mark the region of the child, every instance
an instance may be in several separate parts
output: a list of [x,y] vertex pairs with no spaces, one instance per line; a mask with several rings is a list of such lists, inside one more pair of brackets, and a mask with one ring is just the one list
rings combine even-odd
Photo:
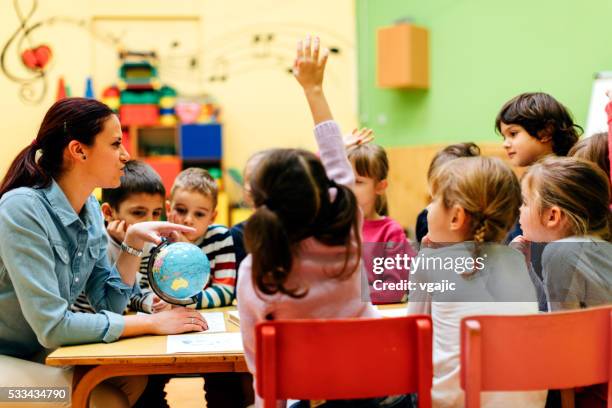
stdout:
[[[323,73],[328,55],[326,50],[319,60],[319,40],[315,37],[313,50],[308,37],[304,43],[300,42],[294,67],[294,73],[306,96],[313,116],[320,159],[314,154],[300,149],[276,149],[269,152],[250,179],[251,193],[256,210],[247,223],[245,235],[248,254],[241,266],[238,288],[240,321],[246,361],[250,372],[255,373],[255,354],[254,333],[256,324],[264,320],[283,319],[367,317],[379,316],[371,304],[360,299],[362,281],[360,274],[361,215],[353,192],[354,176],[346,155],[340,130],[333,119],[322,90]],[[262,406],[262,399],[256,396],[256,406]]]
[[[126,162],[120,187],[113,189],[102,189],[102,204],[101,208],[107,227],[108,246],[107,253],[111,265],[115,264],[121,250],[120,246],[123,241],[128,226],[145,221],[159,221],[162,215],[165,197],[165,189],[159,176],[152,167],[142,161],[132,160]],[[149,289],[147,273],[147,268],[151,246],[145,246],[146,250],[141,262],[140,272],[137,276],[138,287],[135,293],[131,296],[129,306],[133,311],[151,312],[153,300],[157,298]],[[70,309],[75,312],[81,312],[96,313],[83,291]]]
[[[448,161],[461,157],[472,157],[481,155],[480,148],[475,144],[471,142],[450,145],[436,153],[430,164],[427,174],[428,181],[430,180],[431,176],[437,167]],[[417,216],[416,227],[416,240],[420,243],[425,236],[427,236],[428,231],[427,216],[427,207]]]
[[547,245],[542,257],[544,289],[547,295],[550,310],[573,309],[612,303],[612,251],[610,221],[612,216],[609,210],[610,194],[609,180],[604,172],[590,161],[571,158],[547,158],[529,169],[522,181],[523,193],[520,222],[524,233],[523,238],[528,241],[555,243]]
[[[235,294],[236,272],[236,261],[233,241],[230,231],[227,227],[213,223],[216,216],[218,189],[217,183],[206,170],[199,168],[189,168],[182,171],[175,180],[171,189],[171,195],[167,205],[168,219],[175,223],[193,227],[196,232],[189,234],[178,234],[178,241],[189,242],[199,246],[209,259],[211,276],[210,280],[197,296],[197,302],[187,307],[204,308],[211,308],[231,305]],[[232,373],[210,373],[204,375],[204,387],[207,406],[212,408],[227,406],[241,405],[243,398],[241,392],[240,374]]]
[[193,227],[196,232],[189,234],[179,234],[179,241],[190,242],[200,247],[209,259],[212,277],[197,297],[197,303],[193,306],[197,308],[211,308],[231,305],[234,297],[236,277],[235,256],[233,242],[229,229],[221,225],[213,224],[216,214],[218,188],[216,182],[206,170],[199,168],[188,168],[180,173],[175,180],[171,190],[171,196],[167,204],[168,219],[175,223]]
[[[411,258],[416,254],[408,242],[402,226],[386,215],[387,209],[385,192],[388,185],[389,162],[385,150],[380,146],[372,143],[362,142],[353,144],[347,148],[347,155],[355,175],[355,184],[353,190],[360,208],[364,215],[364,220],[362,228],[363,244],[363,257],[370,288],[370,296],[373,304],[390,303],[398,303],[406,300],[407,290],[395,290],[380,286],[386,283],[400,283],[408,280],[407,270],[387,269],[381,274],[375,274],[372,261],[376,257],[390,257],[407,255]],[[366,130],[364,137],[369,136]]]
[[580,158],[594,163],[605,172],[609,180],[610,177],[610,164],[608,140],[608,134],[601,132],[603,133],[597,133],[589,137],[582,139],[575,144],[569,152],[567,156],[571,157]]
[[[249,209],[254,206],[250,191],[250,184],[249,180],[256,168],[269,151],[265,150],[254,153],[246,162],[243,172],[243,182],[244,200]],[[231,227],[230,231],[234,242],[234,246],[236,257],[236,269],[238,270],[242,261],[246,256],[246,251],[244,245],[244,231],[246,224],[246,220]]]
[[[520,222],[525,236],[517,238],[524,241],[549,242],[542,255],[542,283],[550,311],[591,307],[612,304],[612,247],[611,240],[610,183],[605,173],[592,162],[571,158],[547,158],[531,167],[522,180],[523,194]],[[576,406],[605,406],[607,391],[604,384],[577,389],[575,394]],[[551,393],[551,401],[554,406],[556,393]]]
[[515,166],[522,167],[528,166],[545,156],[551,154],[559,156],[566,156],[569,150],[577,141],[582,128],[575,124],[568,109],[551,96],[545,93],[524,93],[513,98],[502,107],[495,120],[495,128],[504,138],[503,146],[511,163]]
[[[518,180],[510,168],[499,159],[486,157],[468,157],[454,159],[438,167],[431,176],[429,184],[433,202],[428,206],[429,237],[432,242],[446,244],[439,248],[423,248],[417,257],[421,266],[411,271],[410,299],[408,305],[409,314],[430,314],[433,322],[433,355],[434,373],[432,393],[433,406],[464,407],[464,396],[459,384],[460,360],[460,322],[463,317],[484,314],[529,314],[538,312],[535,292],[521,254],[512,248],[495,244],[501,241],[516,218],[520,203],[520,188]],[[481,399],[483,407],[544,407],[546,391],[537,392],[483,393]],[[450,289],[430,292],[420,288],[445,281]]]
[[[582,128],[575,124],[568,109],[551,96],[545,93],[524,93],[513,98],[504,105],[496,118],[495,128],[504,138],[503,146],[511,163],[515,166],[522,167],[530,166],[538,160],[548,155],[565,156],[577,141]],[[544,248],[542,244],[534,243],[531,247],[531,260],[535,281],[541,280],[541,255]],[[504,241],[508,245],[516,237],[522,234],[518,219]],[[536,285],[538,291],[539,307],[541,311],[546,311],[546,301],[543,293],[539,291],[540,287]]]

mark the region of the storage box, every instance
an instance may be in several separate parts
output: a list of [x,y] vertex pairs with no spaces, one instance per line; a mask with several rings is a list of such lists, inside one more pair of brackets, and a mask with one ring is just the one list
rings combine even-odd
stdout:
[[427,89],[429,85],[429,57],[428,34],[427,29],[410,24],[404,23],[389,27],[380,28],[377,33],[377,81],[379,87],[389,88]]
[[181,158],[188,161],[207,160],[221,160],[222,154],[222,130],[220,124],[186,124],[179,127],[179,150]]

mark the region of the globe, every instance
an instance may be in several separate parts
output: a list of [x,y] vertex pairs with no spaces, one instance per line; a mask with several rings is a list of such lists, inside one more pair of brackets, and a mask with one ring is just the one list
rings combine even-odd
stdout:
[[210,278],[210,264],[208,258],[199,247],[190,243],[179,242],[170,244],[166,241],[152,250],[148,265],[147,272],[151,288],[161,299],[169,303],[180,305],[195,303],[197,294],[201,292]]

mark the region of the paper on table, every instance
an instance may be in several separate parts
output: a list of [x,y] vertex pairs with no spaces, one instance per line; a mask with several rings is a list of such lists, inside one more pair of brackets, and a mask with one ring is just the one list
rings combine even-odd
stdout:
[[[206,319],[208,326],[208,330],[203,333],[226,332],[225,320],[222,312],[201,312],[202,316]],[[145,315],[149,313],[137,312],[137,315]]]
[[201,312],[202,316],[204,317],[207,322],[208,326],[208,330],[202,333],[226,332],[225,322],[223,312]]
[[202,333],[181,335],[171,335],[167,336],[167,354],[182,353],[238,353],[243,352],[243,348],[241,336],[240,332],[228,332],[226,333],[218,333],[206,334]]
[[238,326],[240,325],[240,319],[239,312],[237,311],[229,311],[228,314],[228,320]]

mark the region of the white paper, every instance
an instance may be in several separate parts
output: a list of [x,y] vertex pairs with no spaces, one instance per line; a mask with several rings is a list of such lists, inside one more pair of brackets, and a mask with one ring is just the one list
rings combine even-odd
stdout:
[[[205,333],[225,332],[226,330],[225,321],[224,317],[223,312],[201,312],[202,316],[206,319],[208,325],[208,329]],[[137,311],[137,315],[148,315],[148,313],[138,312]]]
[[237,311],[231,311],[227,312],[230,317],[230,322],[234,323],[238,325],[239,325],[240,319],[239,312]]
[[399,308],[394,308],[378,309],[382,316],[385,317],[402,317],[407,315],[407,307],[397,307]]
[[200,312],[205,319],[208,325],[208,330],[202,333],[226,332],[225,322],[223,312]]
[[240,332],[229,332],[225,333],[200,333],[180,335],[171,335],[167,336],[167,354],[184,353],[199,353],[203,354],[214,353],[236,353],[243,352],[242,338]]

